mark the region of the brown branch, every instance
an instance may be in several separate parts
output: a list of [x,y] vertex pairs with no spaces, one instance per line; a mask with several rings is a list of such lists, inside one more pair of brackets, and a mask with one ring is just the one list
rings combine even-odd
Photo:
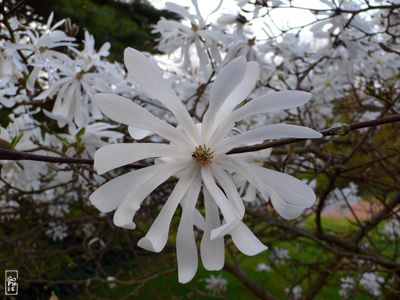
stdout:
[[269,300],[273,300],[276,298],[270,294],[265,288],[259,285],[255,282],[249,277],[238,267],[236,267],[232,264],[226,262],[224,268],[227,271],[233,275],[240,281],[256,296],[260,299]]
[[46,162],[55,163],[78,164],[82,164],[93,165],[94,161],[92,159],[76,158],[69,157],[65,156],[64,157],[56,156],[48,156],[29,153],[15,150],[0,148],[0,160],[26,160]]
[[[323,136],[344,135],[351,131],[364,128],[372,127],[384,124],[392,123],[400,121],[400,115],[396,115],[392,116],[380,118],[374,120],[359,122],[358,123],[344,124],[341,126],[331,128],[320,131]],[[307,139],[289,138],[287,139],[282,139],[274,141],[270,141],[250,146],[246,146],[235,148],[228,152],[227,154],[250,152],[261,150],[273,147],[281,146],[290,144],[301,141],[305,141]]]
[[[79,164],[93,165],[94,161],[91,159],[75,158],[64,156],[63,157],[39,155],[10,149],[0,148],[0,160],[26,160],[56,163]],[[358,122],[359,123],[344,124],[341,126],[331,128],[320,131],[320,133],[324,136],[344,135],[351,131],[364,128],[372,127],[380,125],[392,123],[400,121],[400,115],[391,116],[368,121]],[[240,147],[230,150],[227,154],[250,152],[261,150],[269,148],[291,144],[296,142],[305,141],[306,139],[287,138],[289,139],[281,139],[273,141],[264,142],[256,145]],[[143,165],[136,165],[132,164],[132,167],[143,167]]]

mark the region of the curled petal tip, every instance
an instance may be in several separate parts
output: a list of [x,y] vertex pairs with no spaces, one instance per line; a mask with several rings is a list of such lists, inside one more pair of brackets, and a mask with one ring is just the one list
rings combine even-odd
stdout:
[[151,240],[146,237],[144,237],[138,241],[137,245],[142,248],[149,251],[158,253],[159,252],[163,249],[157,249],[153,243],[152,244]]

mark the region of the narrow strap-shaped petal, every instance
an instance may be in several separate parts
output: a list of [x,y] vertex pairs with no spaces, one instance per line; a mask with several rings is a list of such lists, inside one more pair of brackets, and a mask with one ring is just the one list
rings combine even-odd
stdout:
[[223,167],[231,171],[243,174],[251,184],[253,184],[266,200],[270,198],[272,204],[278,213],[283,217],[287,219],[291,219],[296,218],[301,215],[305,208],[312,206],[316,199],[316,197],[312,189],[305,183],[287,174],[271,170],[242,162],[227,155],[219,158],[218,163]]
[[233,111],[231,114],[227,115],[215,131],[210,139],[209,146],[211,146],[217,141],[224,137],[227,132],[231,129],[234,123],[253,115],[263,113],[278,111],[280,110],[293,108],[306,104],[311,98],[311,94],[303,91],[282,91],[278,92],[274,92],[262,95],[253,99],[241,107]]
[[41,69],[41,67],[35,66],[31,72],[29,76],[27,81],[26,86],[28,90],[29,91],[34,91],[34,86],[38,76]]
[[232,93],[237,86],[242,80],[245,74],[246,70],[246,62],[245,58],[241,56],[233,60],[223,68],[221,70],[211,87],[210,96],[210,100],[208,109],[204,116],[203,121],[203,128],[202,132],[203,140],[207,141],[212,129],[213,129],[215,117],[219,109],[228,96]]
[[[129,126],[128,129],[128,131],[131,137],[136,140],[140,140],[148,136],[153,134],[153,133],[147,130],[139,128],[133,126]],[[169,140],[171,140],[170,138]]]
[[200,230],[205,231],[206,225],[205,220],[201,213],[200,213],[198,209],[195,209],[194,214],[194,225],[200,229]]
[[190,159],[190,152],[183,148],[172,145],[151,143],[121,143],[119,144],[112,144],[104,146],[96,151],[94,158],[94,166],[98,173],[98,174],[102,174],[115,168],[147,158],[158,157],[181,157],[187,155]]
[[293,217],[298,217],[304,209],[312,206],[316,200],[316,196],[313,190],[304,182],[290,175],[258,166],[246,164],[245,166],[259,178],[263,178],[267,185],[277,194],[279,198],[272,202],[277,211],[284,217],[289,218],[281,214],[284,210],[276,208],[280,202],[284,202],[279,206],[283,208],[291,206],[293,209],[289,211],[299,211],[300,213]]
[[140,86],[141,89],[150,97],[158,100],[168,109],[172,112],[183,129],[195,145],[200,144],[200,136],[191,117],[178,97],[168,84],[166,80],[163,79],[161,72],[148,58],[138,51],[132,48],[126,48],[124,54],[124,61],[129,73]]
[[100,93],[94,96],[94,100],[102,112],[111,119],[123,124],[150,131],[176,143],[187,143],[183,134],[180,130],[161,120],[142,107],[132,101],[120,96],[111,94]]
[[239,222],[241,223],[233,229],[230,233],[233,242],[238,249],[244,254],[249,256],[253,256],[267,249],[268,249],[253,233],[243,222]]
[[322,134],[310,128],[301,126],[286,124],[271,124],[254,129],[235,135],[235,136],[226,138],[219,142],[215,148],[217,152],[224,153],[235,147],[254,143],[261,142],[268,139],[268,140],[284,138],[304,138],[308,139],[321,138]]
[[223,268],[225,259],[224,238],[222,237],[211,240],[211,231],[221,226],[220,222],[219,209],[206,188],[203,188],[204,203],[205,209],[205,213],[206,227],[201,241],[200,248],[200,252],[203,265],[205,269],[211,271],[215,270],[219,270]]
[[115,210],[122,202],[127,195],[142,182],[146,181],[150,176],[157,173],[164,167],[164,163],[161,163],[127,173],[123,175],[119,176],[104,184],[96,190],[90,195],[90,200],[93,205],[102,212],[106,213]]
[[240,219],[240,215],[218,186],[217,186],[210,170],[208,167],[202,167],[201,172],[204,184],[212,196],[214,200],[220,209],[227,223]]
[[246,72],[242,80],[232,92],[226,99],[219,110],[215,118],[215,122],[214,126],[217,127],[224,118],[226,116],[230,114],[235,107],[248,97],[254,88],[257,81],[259,79],[260,71],[258,63],[254,61],[246,63]]
[[218,155],[215,159],[219,165],[226,170],[240,174],[245,177],[247,181],[253,185],[261,194],[264,199],[268,199],[270,194],[270,188],[267,186],[263,186],[262,180],[255,175],[254,173],[249,171],[245,166],[244,162],[239,158],[234,157],[234,155]]
[[[214,267],[219,267],[223,265],[223,261],[221,257],[221,252],[216,252],[217,257],[213,257],[211,251],[209,250],[220,251],[219,247],[222,247],[218,244],[211,244],[211,243],[220,241],[225,235],[230,234],[234,243],[239,250],[243,253],[247,255],[252,256],[257,254],[267,249],[267,247],[261,243],[257,237],[252,233],[244,223],[237,219],[236,220],[223,224],[223,225],[210,230],[210,235],[206,238],[210,237],[210,241],[207,240],[209,244],[202,240],[202,247],[203,251],[208,251],[204,253],[204,257],[207,263]],[[214,246],[213,248],[208,249],[204,248],[207,246],[209,247]],[[205,197],[212,195],[206,193]],[[212,209],[218,213],[218,210]],[[218,218],[218,224],[219,222],[219,217],[217,214]],[[206,255],[210,256],[212,257],[207,257]],[[207,209],[206,212],[207,215]],[[204,259],[203,262],[204,265]]]
[[178,14],[194,23],[196,23],[196,21],[192,15],[191,15],[187,9],[175,3],[170,2],[166,2],[165,5],[166,9]]
[[113,220],[115,225],[119,227],[130,229],[134,229],[135,225],[133,222],[133,218],[136,212],[139,208],[144,199],[156,188],[162,183],[175,174],[180,171],[188,165],[184,162],[174,162],[172,163],[165,163],[162,168],[159,169],[157,173],[150,177],[145,181],[141,182],[140,186],[136,186],[125,198],[121,204],[117,209],[114,214]]
[[188,169],[181,177],[155,220],[146,235],[138,242],[138,246],[147,250],[155,252],[160,252],[164,247],[168,239],[169,227],[174,214],[179,204],[192,183],[197,176],[200,176],[198,168],[193,167]]
[[69,81],[71,81],[71,79],[70,77],[66,77],[59,80],[54,84],[37,96],[34,98],[38,100],[43,100],[55,94],[60,88],[63,85]]
[[245,118],[252,115],[260,113],[272,112],[281,110],[294,108],[303,105],[308,102],[311,98],[311,94],[307,92],[295,90],[289,90],[285,91],[274,92],[268,93],[255,98],[250,101],[245,105],[234,111],[233,115],[229,117],[231,117],[234,122]]
[[214,240],[223,237],[228,234],[232,231],[239,225],[241,221],[237,219],[228,223],[225,222],[224,224],[219,227],[212,230],[210,236],[211,240]]
[[202,184],[201,177],[199,174],[194,181],[187,192],[185,198],[182,202],[183,210],[177,233],[176,242],[176,251],[178,266],[178,278],[180,283],[187,283],[193,278],[197,270],[198,264],[198,256],[193,227],[194,222],[193,218],[198,197]]
[[212,174],[217,180],[219,184],[222,188],[227,196],[228,200],[230,200],[237,211],[238,213],[239,219],[243,218],[245,211],[244,203],[243,202],[239,194],[235,185],[230,177],[226,173],[222,168],[217,165],[211,165]]

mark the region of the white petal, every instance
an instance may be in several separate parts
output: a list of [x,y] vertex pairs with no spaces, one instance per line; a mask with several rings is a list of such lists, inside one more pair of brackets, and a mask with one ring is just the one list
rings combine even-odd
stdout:
[[167,9],[178,14],[194,23],[196,23],[196,21],[193,17],[188,11],[187,9],[177,4],[170,2],[166,2],[165,5],[166,9]]
[[274,207],[281,216],[288,219],[292,219],[297,217],[303,212],[305,208],[312,206],[316,199],[316,197],[312,189],[306,184],[304,182],[284,173],[279,172],[242,162],[227,155],[219,158],[218,163],[225,168],[233,172],[236,172],[241,174],[260,191],[265,200],[271,197],[271,201]]
[[160,252],[164,247],[168,239],[169,227],[174,214],[180,202],[189,188],[195,178],[199,176],[199,170],[196,168],[191,168],[185,172],[179,180],[157,217],[151,226],[145,237],[138,241],[138,246],[147,250],[155,252]]
[[269,186],[277,195],[273,198],[271,194],[271,200],[274,207],[281,216],[288,219],[297,218],[304,210],[304,209],[312,206],[316,200],[316,196],[313,190],[304,182],[290,175],[272,170],[256,166],[249,166],[254,174],[259,178],[263,178],[262,182]]
[[286,219],[294,219],[300,216],[303,212],[305,208],[306,207],[302,206],[294,205],[288,202],[284,201],[279,194],[272,190],[270,193],[270,196],[271,202],[275,210],[277,211],[279,215]]
[[238,226],[238,225],[242,222],[238,220],[235,220],[228,223],[225,223],[221,226],[217,228],[212,230],[210,236],[211,240],[217,239],[223,237],[228,234]]
[[128,129],[128,131],[131,137],[136,140],[140,140],[152,134],[151,133],[151,132],[147,130],[141,129],[133,126],[129,126]]
[[187,283],[193,278],[197,270],[198,264],[198,256],[193,227],[193,217],[197,200],[201,186],[201,177],[198,176],[187,192],[183,201],[183,210],[177,233],[176,244],[176,250],[178,266],[178,277],[180,283]]
[[236,121],[240,120],[252,115],[260,113],[272,112],[281,110],[286,109],[294,108],[303,105],[308,102],[311,98],[311,94],[303,91],[292,90],[294,91],[283,91],[268,93],[258,97],[250,101],[245,105],[238,109],[234,111],[234,116],[231,117]]
[[210,100],[208,109],[204,116],[203,121],[203,139],[207,141],[211,130],[213,129],[213,125],[215,117],[219,109],[228,96],[233,92],[236,87],[242,80],[245,74],[246,70],[246,59],[242,56],[233,60],[228,64],[222,68],[215,81],[213,82],[210,93]]
[[43,100],[54,95],[60,88],[64,83],[66,83],[71,80],[69,77],[68,77],[61,79],[54,84],[50,86],[49,87],[48,89],[42,92],[42,93],[35,97],[35,99],[39,100]]
[[257,62],[252,61],[247,63],[246,68],[246,72],[242,80],[224,102],[218,112],[215,118],[215,122],[216,122],[215,126],[218,126],[225,116],[229,115],[235,107],[243,101],[251,92],[254,88],[256,83],[259,78],[260,72],[259,66]]
[[239,108],[235,110],[224,119],[213,134],[208,146],[210,146],[222,138],[232,127],[234,123],[252,115],[263,113],[272,112],[296,107],[306,104],[311,98],[311,94],[303,91],[282,91],[278,92],[273,92],[255,98]]
[[255,201],[257,196],[256,192],[256,188],[251,184],[249,183],[246,189],[246,191],[242,199],[247,202],[253,202]]
[[217,186],[209,168],[205,167],[201,167],[201,172],[204,184],[212,196],[214,200],[220,209],[227,223],[234,221],[240,218],[238,213],[234,207],[229,201],[219,187]]
[[156,117],[144,108],[125,98],[117,95],[100,93],[94,96],[94,101],[105,115],[114,120],[123,124],[136,127],[142,129],[147,130],[155,134],[157,134],[171,141],[185,143],[186,139],[180,131],[172,126]]
[[150,143],[122,143],[120,144],[112,144],[104,146],[96,151],[94,158],[94,166],[98,173],[98,174],[102,174],[115,168],[129,164],[143,159],[155,157],[183,157],[188,156],[190,159],[190,153],[188,154],[187,150],[173,145]]
[[194,214],[194,225],[203,231],[205,230],[206,226],[206,224],[204,218],[201,214],[198,209],[195,209]]
[[174,175],[181,170],[187,165],[184,163],[171,162],[173,163],[164,163],[161,168],[155,173],[144,181],[142,181],[140,185],[135,185],[135,188],[126,196],[121,204],[117,209],[114,214],[113,220],[115,225],[124,228],[130,229],[134,229],[135,225],[133,222],[133,218],[137,210],[139,209],[142,202],[151,192],[170,177]]
[[261,242],[244,223],[240,222],[240,224],[232,231],[230,233],[233,242],[238,249],[244,254],[249,256],[253,256],[267,249],[267,247],[261,243]]
[[268,199],[270,194],[270,189],[268,186],[264,186],[261,179],[248,169],[247,167],[249,164],[246,165],[241,159],[236,157],[233,155],[220,155],[222,156],[217,156],[215,160],[216,160],[221,167],[231,172],[234,172],[246,178],[246,180],[256,188],[261,194],[264,199]]
[[187,134],[192,140],[195,145],[200,144],[200,137],[194,123],[186,109],[173,90],[171,89],[166,80],[163,79],[160,69],[140,52],[132,48],[126,48],[124,54],[124,61],[129,73],[140,86],[147,96],[157,99],[174,114],[178,122],[183,128]]
[[90,200],[93,205],[102,212],[106,213],[114,210],[121,204],[124,199],[131,191],[133,189],[137,187],[139,183],[145,181],[152,175],[158,172],[164,166],[161,164],[151,166],[130,172],[126,174],[119,176],[106,183],[100,187],[90,195]]
[[231,201],[236,210],[238,214],[239,219],[242,219],[244,215],[245,211],[244,203],[243,202],[239,194],[235,185],[232,180],[229,176],[222,168],[217,165],[213,165],[211,166],[212,174],[213,174],[224,191],[227,197],[227,199]]
[[31,72],[28,78],[26,85],[27,89],[32,92],[33,90],[34,92],[34,86],[38,76],[41,69],[41,67],[35,66]]
[[268,139],[268,140],[284,138],[304,138],[309,139],[318,138],[322,137],[322,134],[312,129],[307,127],[285,124],[273,124],[264,126],[251,130],[245,132],[225,139],[218,143],[216,147],[215,146],[216,151],[224,153],[231,149],[235,147],[254,143],[261,142]]
[[204,202],[205,209],[206,227],[201,241],[200,248],[201,257],[203,265],[206,270],[219,270],[223,268],[224,264],[225,252],[224,245],[224,241],[223,237],[211,240],[211,230],[220,227],[220,219],[218,206],[217,206],[206,188],[203,188]]

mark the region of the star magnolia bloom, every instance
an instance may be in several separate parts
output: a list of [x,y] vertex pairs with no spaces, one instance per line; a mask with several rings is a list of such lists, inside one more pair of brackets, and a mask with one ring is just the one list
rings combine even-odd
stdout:
[[[220,270],[224,264],[224,236],[229,234],[237,248],[246,255],[256,255],[266,248],[242,221],[245,207],[230,174],[239,172],[257,189],[264,199],[270,199],[277,212],[285,218],[295,218],[315,202],[315,194],[307,185],[294,177],[249,163],[239,156],[225,154],[233,148],[269,139],[288,138],[319,138],[321,134],[311,129],[294,125],[278,124],[264,126],[233,136],[228,136],[235,122],[258,113],[263,113],[296,107],[305,104],[310,98],[310,94],[299,91],[276,92],[257,97],[244,105],[236,108],[252,91],[259,76],[258,63],[248,62],[242,57],[237,58],[221,69],[211,88],[211,100],[202,124],[195,124],[181,101],[163,78],[160,70],[142,54],[134,49],[125,49],[125,63],[129,72],[147,96],[157,99],[174,114],[179,126],[175,127],[159,119],[145,109],[131,101],[120,96],[108,94],[97,94],[94,99],[102,112],[115,121],[137,128],[150,131],[170,141],[170,143],[128,143],[105,145],[95,153],[95,169],[101,174],[124,165],[148,158],[159,158],[155,164],[120,176],[103,185],[91,195],[90,200],[101,212],[114,211],[114,224],[120,227],[134,229],[133,217],[146,197],[157,187],[172,176],[179,178],[177,184],[145,236],[138,242],[138,246],[157,253],[163,249],[168,239],[169,225],[179,204],[183,210],[178,228],[176,242],[179,281],[183,283],[190,281],[197,271],[198,257],[193,225],[204,231],[200,245],[200,253],[204,267],[209,270]],[[205,217],[196,208],[197,202],[201,189],[203,194]],[[219,211],[224,216],[221,223]]]

